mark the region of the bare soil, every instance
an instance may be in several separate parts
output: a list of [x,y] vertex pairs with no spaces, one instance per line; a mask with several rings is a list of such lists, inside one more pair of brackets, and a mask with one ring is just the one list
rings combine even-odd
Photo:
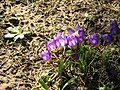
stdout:
[[[38,80],[41,75],[46,72],[51,72],[50,77],[56,76],[56,72],[54,70],[55,66],[53,64],[49,64],[41,59],[40,54],[40,53],[45,47],[45,43],[51,38],[59,31],[65,33],[67,33],[68,26],[74,28],[77,23],[79,23],[81,27],[85,28],[85,30],[88,36],[91,32],[96,32],[101,34],[107,32],[109,32],[109,26],[110,20],[116,19],[118,22],[119,28],[120,26],[120,1],[118,0],[0,0],[0,90],[41,90],[38,84]],[[7,32],[7,28],[11,26],[17,26],[19,25],[23,27],[23,31],[29,31],[33,33],[29,35],[26,35],[24,39],[23,40],[19,40],[15,42],[11,39],[5,39],[4,36]],[[85,13],[88,13],[92,18],[90,22],[86,22],[85,19]],[[56,80],[54,85],[48,85],[50,86],[50,90],[59,90],[59,88],[56,89],[55,86],[57,84],[57,80]],[[83,90],[83,89],[77,86],[78,82],[75,87],[75,84],[71,90]],[[101,82],[105,79],[101,77]],[[119,55],[118,53],[117,57],[120,58]],[[97,90],[95,89],[88,89],[91,90]],[[116,46],[118,49],[120,48]]]

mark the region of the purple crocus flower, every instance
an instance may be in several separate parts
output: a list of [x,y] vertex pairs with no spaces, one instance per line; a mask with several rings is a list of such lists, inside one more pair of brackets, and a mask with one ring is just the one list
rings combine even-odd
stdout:
[[112,41],[112,36],[109,34],[102,34],[102,39],[109,43],[110,42]]
[[110,34],[112,35],[116,35],[120,33],[119,28],[117,22],[117,20],[114,20],[110,22]]
[[43,59],[48,61],[49,63],[51,60],[51,55],[49,51],[47,50],[45,50],[41,52],[41,56]]
[[73,47],[74,50],[75,48],[76,50],[78,41],[75,35],[73,34],[71,35],[70,35],[67,37],[68,45],[72,47]]
[[51,39],[51,40],[47,42],[46,46],[48,50],[55,53],[56,52],[58,52],[56,50],[57,46],[56,45],[56,41],[53,39]]
[[58,33],[56,37],[55,36],[56,44],[57,48],[60,50],[62,50],[65,46],[66,44],[67,46],[67,36],[63,34],[59,33]]
[[83,28],[80,28],[79,24],[76,25],[76,30],[75,35],[77,36],[78,42],[84,42],[85,33]]
[[74,31],[73,29],[69,28],[68,27],[68,31],[69,35],[73,34],[77,37],[78,41],[79,42],[83,42],[84,41],[85,33],[83,28],[80,28],[79,24],[76,25],[76,30]]
[[62,35],[61,38],[56,39],[56,44],[58,48],[58,49],[62,50],[65,46],[66,44],[67,46],[67,37],[64,35]]
[[98,35],[95,33],[91,34],[93,35],[88,36],[88,38],[89,42],[93,45],[97,45],[98,43]]
[[84,37],[85,35],[84,29],[82,28],[80,28],[79,24],[76,24],[76,31],[78,32],[75,32],[79,35],[76,36]]
[[80,28],[79,24],[76,24],[76,30],[71,29],[73,28],[68,28],[68,31],[69,35],[74,34],[76,35],[74,36],[77,36],[84,37],[85,35],[84,29],[82,28]]

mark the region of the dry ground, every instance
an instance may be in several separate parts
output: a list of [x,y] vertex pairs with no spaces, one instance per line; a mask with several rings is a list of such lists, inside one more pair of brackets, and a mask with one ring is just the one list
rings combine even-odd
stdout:
[[[94,32],[101,33],[108,32],[109,30],[109,24],[110,20],[115,19],[119,20],[118,21],[118,25],[120,26],[120,1],[118,0],[35,0],[37,1],[29,0],[21,0],[17,2],[14,0],[0,0],[0,90],[39,90],[38,80],[41,75],[45,72],[47,72],[52,71],[51,76],[51,77],[55,75],[54,67],[52,64],[48,64],[40,58],[40,54],[41,50],[43,50],[45,46],[45,43],[51,38],[59,31],[66,33],[67,33],[67,28],[69,27],[73,27],[78,23],[86,30],[87,34],[91,33],[91,31],[96,31]],[[7,32],[7,28],[11,26],[18,26],[18,25],[22,26],[24,28],[23,31],[28,31],[32,32],[32,34],[25,37],[25,39],[15,42],[13,40],[9,39],[4,39],[4,36]],[[86,24],[84,20],[85,16],[85,12],[92,16],[92,18],[91,22],[87,23]],[[54,86],[50,86],[50,90],[57,90]],[[76,89],[73,90],[80,90],[80,88]]]

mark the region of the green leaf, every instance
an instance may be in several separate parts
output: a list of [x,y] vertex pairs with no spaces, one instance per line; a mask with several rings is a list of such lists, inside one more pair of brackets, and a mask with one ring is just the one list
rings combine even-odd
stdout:
[[99,90],[105,90],[105,87],[99,87]]
[[15,28],[10,27],[6,29],[9,29],[7,30],[13,33],[17,33],[18,35],[19,31],[19,30]]
[[11,34],[9,33],[5,35],[5,38],[12,38],[16,36],[18,34]]
[[109,64],[109,60],[110,56],[109,52],[104,51],[102,54],[102,59],[103,63],[106,67],[106,69]]
[[62,89],[63,90],[70,84],[77,78],[77,76],[73,76],[67,83],[66,82]]
[[72,53],[72,50],[67,50],[66,53]]
[[19,26],[13,28],[11,27],[7,28],[7,30],[13,33],[21,34],[22,32],[22,28]]
[[65,64],[63,62],[63,58],[61,57],[59,61],[58,68],[59,73],[63,74],[61,73],[63,73],[65,68]]
[[20,35],[21,33],[22,35],[22,30],[21,26],[17,26],[16,29],[18,29]]
[[45,90],[49,90],[48,84],[47,86],[44,81],[42,80],[44,79],[39,79],[38,82],[44,89]]
[[11,27],[8,27],[7,30],[10,31],[14,28]]
[[20,35],[18,35],[13,38],[15,42],[17,39],[23,39],[24,37],[23,33],[22,35],[21,33]]

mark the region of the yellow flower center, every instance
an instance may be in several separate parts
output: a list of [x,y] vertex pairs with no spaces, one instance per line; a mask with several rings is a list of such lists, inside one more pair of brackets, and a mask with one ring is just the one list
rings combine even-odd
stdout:
[[57,51],[58,50],[55,49],[51,50],[51,52],[56,53]]
[[77,31],[73,34],[76,36],[79,36],[78,32]]
[[76,49],[77,48],[77,44],[76,46],[73,46],[73,49]]
[[49,64],[52,60],[51,59],[46,61],[48,61]]

